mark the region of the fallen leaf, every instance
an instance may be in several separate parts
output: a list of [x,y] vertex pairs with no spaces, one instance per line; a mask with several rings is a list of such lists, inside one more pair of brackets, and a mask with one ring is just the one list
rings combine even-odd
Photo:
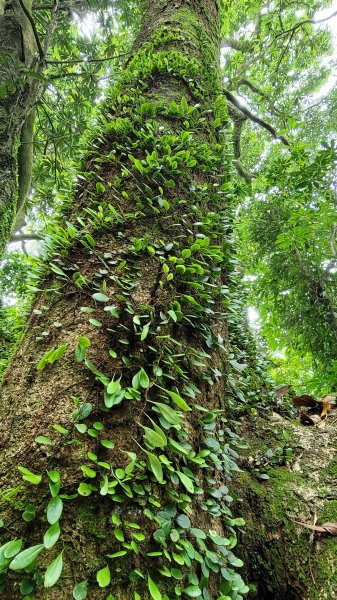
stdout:
[[279,398],[283,397],[290,389],[290,385],[283,385],[275,390],[275,395]]
[[314,525],[308,524],[301,522],[295,521],[297,524],[302,526],[313,531],[323,533],[329,533],[332,535],[337,536],[337,523],[324,523],[321,525]]
[[303,406],[316,407],[318,402],[315,398],[309,395],[303,395],[292,398],[292,403],[296,406]]
[[326,399],[330,404],[332,406],[336,405],[336,396],[332,396],[328,395],[321,399],[323,403]]
[[316,414],[309,415],[309,414],[303,412],[301,413],[300,414],[300,420],[304,423],[311,425],[317,425],[321,422],[321,418],[320,415]]
[[329,396],[327,396],[323,398],[322,399],[323,408],[320,414],[321,418],[326,418],[327,414],[331,411],[331,404],[329,400]]

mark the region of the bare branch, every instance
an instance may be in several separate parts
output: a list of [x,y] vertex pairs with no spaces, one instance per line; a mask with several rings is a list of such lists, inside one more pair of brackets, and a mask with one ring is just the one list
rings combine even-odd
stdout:
[[42,238],[40,235],[36,234],[20,233],[21,234],[17,234],[13,235],[9,242],[10,243],[23,242],[32,240],[33,241],[41,240]]
[[279,136],[274,128],[268,123],[256,115],[255,115],[248,109],[244,106],[240,104],[239,100],[228,91],[226,89],[224,92],[225,97],[239,110],[251,120],[268,131],[272,135],[274,139],[278,139],[285,145],[289,147],[290,145],[289,141],[283,136]]
[[313,24],[313,25],[328,21],[329,20],[337,15],[337,11],[336,11],[329,16],[321,19],[316,20],[312,19],[307,19],[298,23],[297,23],[292,27],[286,30],[281,31],[280,33],[276,35],[272,41],[267,47],[270,47],[275,42],[277,38],[281,37],[289,33],[294,36],[295,31],[301,27],[308,24]]
[[124,56],[128,56],[130,53],[126,52],[118,55],[95,59],[73,59],[65,60],[61,61],[51,60],[46,61],[46,64],[67,65],[75,64],[98,63],[114,60]]

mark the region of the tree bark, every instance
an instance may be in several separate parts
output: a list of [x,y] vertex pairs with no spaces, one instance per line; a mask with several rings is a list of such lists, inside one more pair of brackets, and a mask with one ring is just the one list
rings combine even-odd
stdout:
[[[145,1],[143,24],[135,43],[133,55],[107,102],[98,135],[84,169],[85,183],[78,189],[71,213],[55,225],[54,234],[46,239],[47,257],[43,277],[21,346],[4,378],[0,409],[1,443],[6,452],[1,465],[3,499],[4,543],[22,535],[25,549],[42,543],[44,531],[54,522],[49,503],[58,505],[61,536],[54,548],[42,550],[30,574],[16,570],[5,555],[3,567],[3,588],[9,598],[19,597],[18,584],[36,587],[38,599],[71,598],[74,584],[88,579],[91,599],[105,598],[110,591],[117,600],[203,594],[205,600],[230,593],[239,598],[247,589],[233,567],[241,564],[231,550],[236,544],[226,482],[236,467],[222,415],[226,385],[224,369],[227,346],[227,329],[224,300],[230,275],[230,202],[226,183],[223,128],[226,120],[225,104],[221,95],[219,62],[220,32],[217,0]],[[63,549],[63,574],[54,587],[41,587],[41,573]],[[34,483],[21,485],[17,465],[33,471],[23,476]],[[26,516],[36,506],[34,525],[22,521],[22,510]]]
[[[242,472],[236,479],[234,487],[240,499],[240,513],[245,516],[246,526],[239,539],[239,554],[243,560],[246,580],[256,587],[248,597],[257,600],[332,600],[337,598],[336,564],[337,546],[336,532],[314,532],[305,526],[321,525],[325,523],[337,523],[336,460],[335,451],[337,442],[335,420],[332,414],[317,427],[305,426],[297,421],[286,419],[274,412],[269,418],[259,416],[246,419],[240,432],[250,445],[241,463]],[[268,474],[269,480],[260,479],[261,474]]]
[[27,75],[28,71],[34,67],[33,63],[37,52],[34,33],[30,22],[26,15],[25,10],[30,16],[32,11],[32,0],[6,2],[1,0],[0,5],[0,257],[10,238],[17,214],[22,209],[27,196],[30,191],[33,149],[34,105],[38,99],[41,83]]

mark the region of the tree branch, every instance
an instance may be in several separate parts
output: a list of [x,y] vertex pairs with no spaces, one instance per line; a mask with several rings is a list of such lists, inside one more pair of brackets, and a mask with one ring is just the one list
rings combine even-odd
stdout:
[[22,234],[17,234],[13,235],[9,242],[9,243],[22,242],[23,242],[31,240],[35,241],[43,239],[40,235],[36,234],[20,233]]
[[269,48],[274,43],[277,38],[287,34],[290,33],[293,35],[297,29],[307,24],[313,24],[313,25],[328,21],[329,20],[337,15],[337,11],[336,11],[329,16],[321,19],[316,20],[312,19],[307,19],[294,25],[294,26],[286,30],[284,30],[275,36],[271,43],[267,46]]
[[40,60],[42,63],[44,59],[44,54],[35,23],[30,13],[23,2],[23,0],[19,0],[19,3],[22,10],[24,14],[28,20],[31,26],[36,43],[38,49]]
[[58,65],[67,64],[98,63],[104,62],[117,59],[121,57],[126,56],[130,54],[129,52],[126,52],[121,54],[104,58],[92,59],[73,59],[65,60],[61,61],[51,60],[46,61],[46,64],[54,64]]
[[243,115],[231,102],[228,107],[228,111],[233,123],[234,130],[233,131],[233,149],[234,157],[233,164],[239,176],[243,178],[247,184],[251,184],[254,175],[247,172],[243,166],[241,162],[241,138],[242,128],[244,124],[248,117],[245,115]]
[[274,139],[278,139],[285,145],[289,147],[290,145],[289,141],[283,136],[279,136],[274,128],[268,123],[256,115],[255,115],[248,109],[240,104],[239,100],[235,96],[225,89],[224,94],[225,96],[232,104],[252,121],[256,123],[260,126],[268,131],[272,135]]

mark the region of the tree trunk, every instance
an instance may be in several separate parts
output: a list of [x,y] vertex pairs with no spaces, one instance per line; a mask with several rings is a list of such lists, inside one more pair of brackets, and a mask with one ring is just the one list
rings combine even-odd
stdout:
[[40,94],[41,83],[30,77],[29,72],[34,66],[33,62],[37,52],[33,30],[26,13],[32,15],[32,1],[28,0],[7,2],[0,0],[0,257],[10,238],[17,215],[22,208],[30,190],[33,150],[34,106]]
[[[321,427],[309,427],[274,414],[269,418],[254,417],[246,420],[240,432],[250,445],[241,466],[243,470],[233,486],[240,498],[240,513],[245,516],[246,526],[239,539],[239,553],[245,564],[245,578],[257,588],[250,594],[249,598],[260,600],[332,600],[337,598],[336,564],[337,548],[336,527],[323,532],[314,532],[304,527],[303,523],[310,526],[337,522],[336,469],[336,451],[337,440],[334,416],[321,423]],[[268,481],[259,478],[266,473],[269,477]]]
[[[110,94],[92,152],[85,165],[84,180],[76,195],[72,211],[47,240],[47,260],[41,285],[22,343],[4,379],[0,414],[2,446],[7,449],[2,463],[3,543],[22,536],[25,548],[37,546],[38,561],[28,565],[28,574],[19,569],[26,554],[19,553],[12,563],[12,546],[2,550],[3,588],[9,598],[19,597],[18,586],[37,588],[38,599],[71,598],[74,584],[88,579],[91,599],[110,598],[171,598],[184,594],[193,598],[202,593],[205,600],[228,594],[239,599],[247,589],[233,568],[241,564],[232,551],[236,541],[225,482],[236,468],[222,416],[226,386],[224,371],[228,330],[224,313],[230,267],[230,204],[223,174],[225,167],[223,129],[226,118],[224,99],[220,97],[218,0],[165,1],[145,2],[143,23],[130,60],[120,80]],[[64,568],[55,588],[48,568],[42,588],[44,568],[63,551]],[[58,523],[62,526],[60,540],[50,549],[57,535]],[[34,473],[23,471],[24,484],[20,483],[19,465]],[[41,545],[46,528],[55,527],[45,538],[45,550]],[[226,200],[228,217],[221,215]]]

